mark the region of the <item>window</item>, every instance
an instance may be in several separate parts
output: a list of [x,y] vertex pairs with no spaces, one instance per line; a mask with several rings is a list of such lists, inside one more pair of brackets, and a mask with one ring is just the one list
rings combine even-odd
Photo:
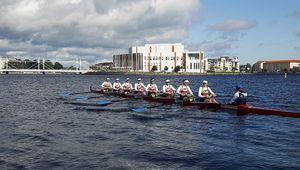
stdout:
[[190,63],[190,69],[192,69],[192,63]]
[[172,55],[171,60],[175,60],[174,59]]
[[168,60],[168,57],[166,55],[166,60]]

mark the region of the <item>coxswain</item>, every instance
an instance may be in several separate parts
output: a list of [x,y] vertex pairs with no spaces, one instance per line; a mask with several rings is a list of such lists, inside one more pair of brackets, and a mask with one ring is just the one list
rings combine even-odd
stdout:
[[204,80],[202,84],[202,86],[200,86],[198,94],[199,100],[201,102],[217,103],[215,99],[213,98],[217,96],[215,94],[208,85],[208,81]]
[[116,78],[115,82],[113,84],[113,91],[118,92],[120,92],[122,88],[122,86],[119,80],[119,78]]
[[124,94],[128,94],[132,92],[131,91],[133,90],[133,87],[131,83],[130,82],[130,78],[126,78],[125,84],[124,82],[122,85],[122,87]]
[[171,84],[169,79],[165,80],[165,85],[163,85],[163,96],[166,97],[174,97],[174,95],[176,91],[176,90]]
[[143,95],[144,95],[145,89],[146,91],[146,86],[140,81],[142,81],[141,78],[138,78],[136,83],[135,84],[134,91],[135,89],[136,94]]
[[102,83],[101,87],[103,91],[104,92],[108,92],[112,89],[112,85],[110,81],[110,78],[106,78],[106,80]]
[[238,84],[235,89],[235,91],[234,95],[229,104],[236,106],[241,105],[245,105],[247,102],[247,92],[241,89],[241,88]]
[[189,86],[189,82],[186,78],[184,81],[183,79],[183,84],[179,86],[177,90],[177,94],[181,95],[180,96],[180,100],[187,101],[191,101],[195,100],[193,98],[193,93],[190,88]]
[[147,94],[148,96],[155,97],[159,94],[156,94],[160,92],[159,91],[157,85],[155,83],[155,79],[153,78],[151,78],[150,82],[147,86],[146,88]]

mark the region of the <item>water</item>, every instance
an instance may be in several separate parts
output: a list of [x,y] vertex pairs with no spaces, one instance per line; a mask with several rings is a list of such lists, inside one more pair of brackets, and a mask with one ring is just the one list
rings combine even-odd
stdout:
[[[201,111],[194,108],[183,108],[176,105],[153,108],[147,113],[100,111],[96,112],[77,109],[78,106],[64,104],[62,100],[58,99],[59,93],[63,91],[76,92],[88,91],[91,84],[95,85],[104,80],[105,76],[69,75],[0,75],[1,106],[0,115],[0,169],[177,169],[300,169],[300,120],[295,118],[256,115],[238,116],[233,113]],[[171,79],[176,86],[185,78],[190,79],[192,89],[195,93],[204,79],[208,80],[211,87],[217,93],[232,94],[235,85],[239,84],[248,91],[250,96],[258,96],[249,98],[251,105],[300,112],[300,75],[290,75],[285,81],[281,75],[250,75],[246,76],[191,76],[187,77],[173,76],[155,76],[158,86],[167,78]],[[150,106],[154,104],[143,101],[132,101],[128,100],[107,106],[108,109],[126,108],[136,106]],[[90,101],[101,101],[115,99],[103,97],[89,100]],[[110,75],[112,79],[118,77],[124,80],[125,76]],[[227,97],[220,97],[218,101],[229,101]],[[151,76],[143,76],[144,81],[149,80]],[[96,95],[88,93],[80,95],[91,96]],[[138,78],[132,75],[132,79]],[[74,98],[80,96],[74,94]]]

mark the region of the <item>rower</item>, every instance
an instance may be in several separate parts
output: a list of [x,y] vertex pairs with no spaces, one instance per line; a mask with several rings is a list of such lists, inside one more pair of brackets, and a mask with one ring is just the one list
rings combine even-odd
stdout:
[[217,96],[215,94],[208,85],[208,82],[205,80],[204,80],[201,87],[199,89],[198,95],[200,103],[201,102],[206,102],[213,103],[217,103],[215,99],[213,98]]
[[190,88],[189,86],[189,82],[186,78],[184,81],[183,79],[183,84],[179,86],[179,89],[178,87],[177,92],[180,96],[180,100],[187,101],[191,101],[195,100],[193,98],[193,93]]
[[170,84],[170,80],[168,79],[166,80],[165,81],[165,85],[163,85],[163,96],[166,97],[174,97],[174,95],[176,91],[176,89]]
[[116,78],[115,82],[113,84],[113,91],[118,92],[120,92],[122,88],[122,86],[119,80],[119,78]]
[[247,92],[241,89],[242,88],[238,85],[237,84],[236,89],[234,95],[229,104],[232,105],[236,106],[241,105],[245,105],[247,101]]
[[151,78],[150,82],[147,86],[146,88],[147,94],[148,96],[155,97],[159,94],[156,94],[160,92],[159,91],[157,85],[155,83],[155,79],[153,78]]
[[112,85],[110,81],[110,78],[106,78],[106,79],[102,84],[101,86],[103,91],[105,92],[109,92],[112,88]]
[[136,94],[143,95],[144,95],[144,91],[146,90],[146,86],[140,81],[142,81],[141,78],[138,78],[136,83],[135,84],[135,89],[134,87]]
[[122,85],[122,87],[124,94],[128,94],[132,92],[131,91],[133,90],[133,87],[131,83],[130,82],[130,78],[126,78],[125,84],[124,82]]

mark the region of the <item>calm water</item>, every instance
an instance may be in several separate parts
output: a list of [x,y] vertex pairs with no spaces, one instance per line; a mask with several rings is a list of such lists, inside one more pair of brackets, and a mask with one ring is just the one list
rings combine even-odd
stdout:
[[[153,108],[148,113],[142,113],[106,111],[94,111],[79,110],[78,106],[63,104],[64,100],[59,99],[59,93],[63,91],[76,92],[88,91],[91,84],[96,85],[107,76],[65,75],[0,75],[0,89],[1,93],[0,102],[1,107],[0,114],[0,169],[177,169],[300,169],[300,119],[271,116],[252,115],[244,116],[238,116],[233,113],[201,111],[194,108],[183,108],[176,105]],[[285,80],[279,75],[251,76],[206,76],[172,77],[156,76],[156,79],[161,88],[161,82],[169,77],[177,87],[183,78],[187,78],[191,81],[192,90],[196,92],[200,83],[205,79],[209,81],[210,85],[215,92],[231,95],[236,84],[242,85],[252,97],[248,99],[252,105],[300,112],[300,75],[291,75]],[[106,107],[109,109],[126,108],[133,106],[150,106],[148,102],[127,100]],[[88,101],[91,102],[109,100],[114,98],[99,97]],[[229,101],[227,97],[219,97],[219,101]],[[88,93],[80,95],[90,96],[97,95]],[[117,76],[123,80],[126,76]],[[150,76],[142,78],[148,81]],[[76,99],[79,95],[70,96]],[[129,76],[134,79],[138,76]],[[111,78],[117,78],[114,74]]]

